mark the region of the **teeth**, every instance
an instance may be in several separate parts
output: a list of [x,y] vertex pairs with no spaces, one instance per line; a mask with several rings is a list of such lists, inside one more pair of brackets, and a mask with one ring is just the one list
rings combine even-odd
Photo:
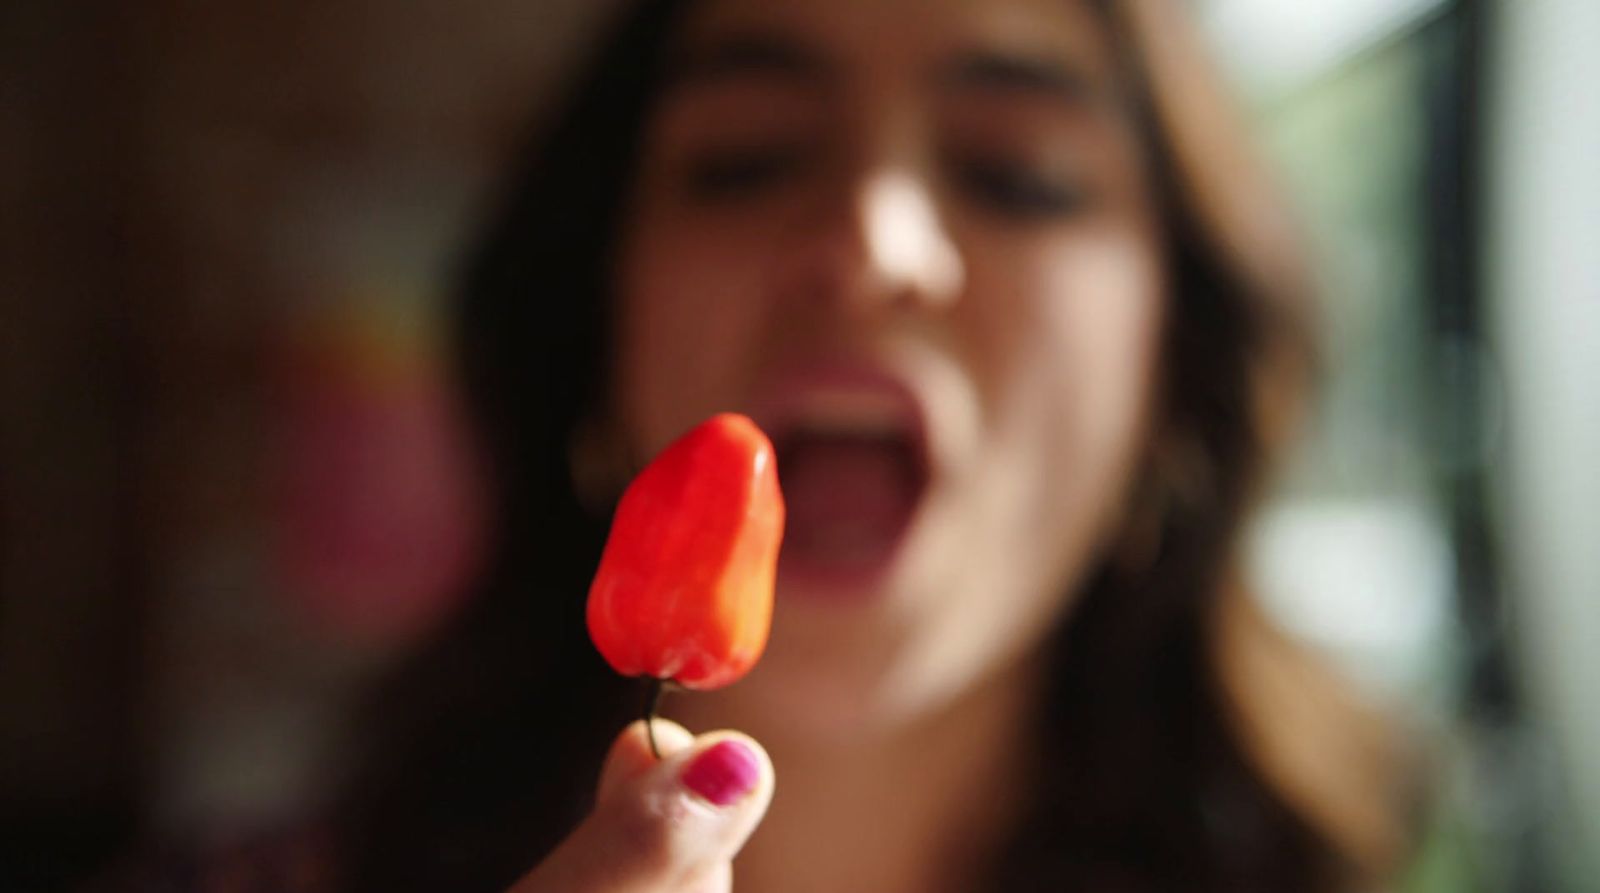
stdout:
[[857,391],[838,391],[809,393],[797,408],[793,416],[796,426],[810,431],[853,436],[891,438],[904,435],[908,427],[907,413],[900,403],[883,395]]

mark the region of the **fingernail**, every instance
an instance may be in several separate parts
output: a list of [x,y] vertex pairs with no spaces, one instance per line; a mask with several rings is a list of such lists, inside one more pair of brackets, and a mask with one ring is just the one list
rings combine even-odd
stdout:
[[737,740],[727,739],[716,744],[693,759],[683,773],[682,783],[701,798],[719,807],[732,805],[753,790],[760,781],[760,762],[749,747]]

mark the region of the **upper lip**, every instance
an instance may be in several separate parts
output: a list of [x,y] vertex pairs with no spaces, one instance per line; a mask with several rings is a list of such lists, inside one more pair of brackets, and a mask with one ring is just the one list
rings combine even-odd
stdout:
[[758,393],[750,406],[750,415],[780,450],[790,437],[801,430],[818,428],[819,419],[831,420],[867,436],[883,434],[893,438],[903,438],[923,474],[930,468],[927,406],[910,381],[882,364],[863,360],[832,360],[790,365],[773,377]]

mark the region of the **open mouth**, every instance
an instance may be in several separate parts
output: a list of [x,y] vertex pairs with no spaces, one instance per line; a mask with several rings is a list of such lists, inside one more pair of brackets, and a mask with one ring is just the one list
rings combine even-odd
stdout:
[[787,508],[786,528],[779,575],[841,584],[864,583],[888,569],[907,534],[931,479],[920,407],[905,386],[880,374],[812,378],[778,394],[760,415],[777,451],[779,478]]

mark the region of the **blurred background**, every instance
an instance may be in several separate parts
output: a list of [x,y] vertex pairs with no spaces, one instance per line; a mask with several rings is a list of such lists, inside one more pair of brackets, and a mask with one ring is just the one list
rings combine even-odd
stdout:
[[[76,4],[18,0],[0,5],[0,688],[0,889],[53,891],[108,883],[133,859],[166,849],[226,853],[314,816],[342,777],[340,739],[353,700],[463,598],[480,553],[482,496],[446,379],[440,325],[452,267],[500,173],[615,3],[586,0],[379,5],[353,2]],[[1325,389],[1296,457],[1250,540],[1253,569],[1276,616],[1343,666],[1363,692],[1411,721],[1428,756],[1423,841],[1401,889],[1420,891],[1600,890],[1600,341],[1600,54],[1600,4],[1590,0],[1197,0],[1196,7],[1309,225],[1324,286]]]

